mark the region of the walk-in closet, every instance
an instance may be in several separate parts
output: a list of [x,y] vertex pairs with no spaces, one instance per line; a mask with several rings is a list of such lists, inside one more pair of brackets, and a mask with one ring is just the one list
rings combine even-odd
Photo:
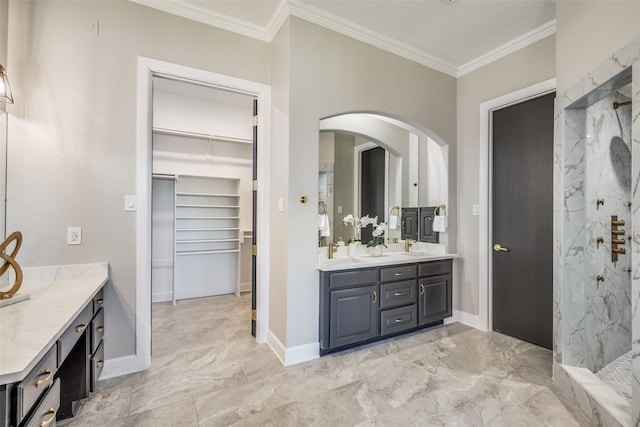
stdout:
[[[253,153],[253,96],[166,76],[155,76],[153,80],[153,107],[152,252],[152,301],[155,311],[161,306],[164,311],[193,299],[202,299],[197,303],[206,310],[207,298],[211,299],[211,307],[220,310],[220,301],[214,298],[225,295],[226,300],[235,294],[239,298],[251,291],[252,183]],[[251,333],[250,317],[246,321],[247,334]],[[238,304],[228,304],[237,309]]]

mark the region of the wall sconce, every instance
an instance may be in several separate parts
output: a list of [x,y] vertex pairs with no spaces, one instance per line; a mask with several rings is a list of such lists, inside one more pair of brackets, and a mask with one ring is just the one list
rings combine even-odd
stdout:
[[0,64],[0,102],[10,103],[12,104],[14,103],[13,99],[7,76],[6,76],[4,67]]

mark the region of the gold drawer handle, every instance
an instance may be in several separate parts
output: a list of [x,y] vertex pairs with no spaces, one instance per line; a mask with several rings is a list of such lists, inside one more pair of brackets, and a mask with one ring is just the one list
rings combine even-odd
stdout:
[[425,291],[425,287],[424,284],[421,283],[420,286],[420,295],[424,295]]
[[399,318],[397,319],[395,319],[395,323],[402,323],[404,320],[405,319]]
[[56,412],[57,412],[55,408],[50,408],[47,412],[46,414],[52,414],[52,416],[47,420],[40,423],[40,427],[46,427],[54,421],[56,417]]
[[395,294],[393,295],[398,296],[404,296],[404,292],[395,292]]
[[398,276],[402,276],[405,274],[402,272],[397,272],[393,275]]
[[104,331],[104,326],[99,326],[96,328],[96,332],[101,333]]
[[80,333],[86,330],[87,326],[87,325],[83,323],[77,326],[76,325],[75,331],[79,333]]
[[104,365],[104,361],[102,360],[101,360],[96,363],[96,368],[101,369]]
[[95,301],[97,305],[102,305],[103,303],[103,298],[101,298],[96,300]]
[[52,371],[50,369],[46,369],[44,372],[39,375],[40,376],[46,375],[46,378],[36,381],[35,386],[37,388],[48,381],[49,381],[52,375]]
[[373,303],[374,305],[377,301],[377,294],[375,290],[373,293]]

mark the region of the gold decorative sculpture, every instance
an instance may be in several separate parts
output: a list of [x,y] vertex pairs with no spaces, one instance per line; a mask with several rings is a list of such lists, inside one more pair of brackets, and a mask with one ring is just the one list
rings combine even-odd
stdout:
[[[6,300],[12,299],[22,285],[23,273],[21,268],[15,259],[16,256],[22,244],[22,235],[18,230],[9,235],[6,239],[0,246],[0,258],[4,260],[2,267],[0,267],[0,278],[8,271],[9,267],[12,267],[15,273],[15,280],[9,291],[0,291],[0,307],[14,302],[18,302],[18,300],[10,302]],[[10,255],[6,253],[7,247],[15,240],[15,245]],[[23,300],[27,298],[20,298],[19,300]]]

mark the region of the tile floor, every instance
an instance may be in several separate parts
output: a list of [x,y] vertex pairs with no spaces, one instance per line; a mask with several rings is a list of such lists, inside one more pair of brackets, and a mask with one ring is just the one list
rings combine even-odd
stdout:
[[83,403],[76,418],[66,426],[310,426],[564,426],[591,426],[591,422],[565,398],[551,380],[551,351],[496,333],[485,333],[460,324],[452,324],[383,341],[286,368],[282,366],[268,346],[255,344],[249,333],[250,295],[240,297],[230,296],[181,301],[175,307],[168,303],[154,304],[153,309],[153,366],[147,371],[101,381],[96,392]]

